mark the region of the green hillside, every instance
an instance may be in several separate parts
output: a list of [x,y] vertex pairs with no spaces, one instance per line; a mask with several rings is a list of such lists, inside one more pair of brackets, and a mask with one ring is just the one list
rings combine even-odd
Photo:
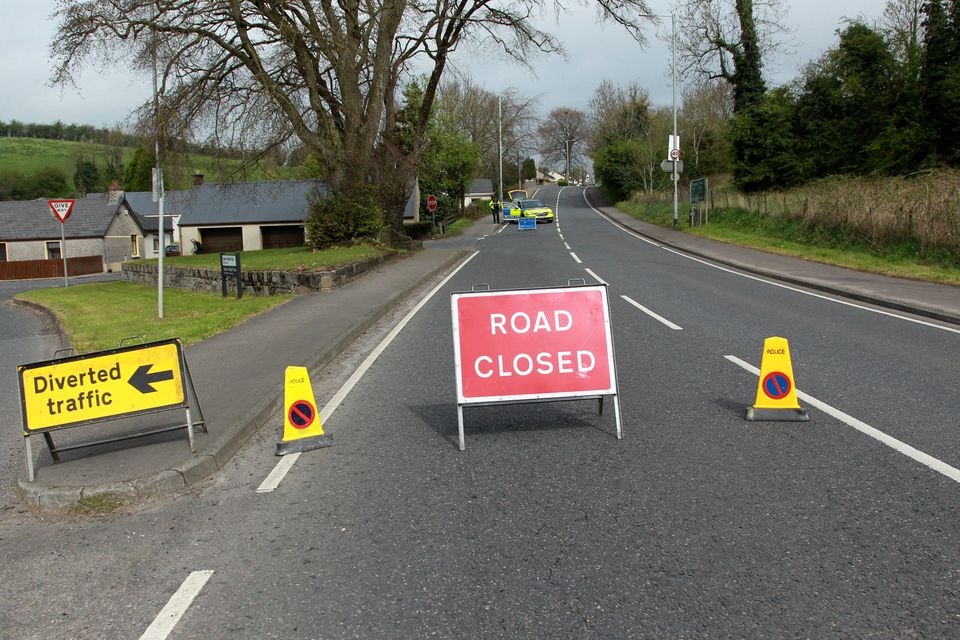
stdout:
[[[0,173],[15,171],[29,177],[44,168],[51,167],[62,170],[67,177],[68,188],[74,189],[73,176],[79,159],[89,160],[96,164],[101,176],[105,176],[108,159],[115,150],[120,151],[124,165],[128,164],[136,150],[132,147],[114,147],[92,143],[16,137],[0,137]],[[226,160],[198,154],[191,154],[178,161],[179,166],[164,169],[168,189],[188,188],[192,183],[192,174],[203,173],[206,182],[216,182],[228,179],[238,170],[241,164],[239,160]],[[300,177],[297,168],[285,167],[266,168],[260,167],[243,178],[250,180],[291,179]]]

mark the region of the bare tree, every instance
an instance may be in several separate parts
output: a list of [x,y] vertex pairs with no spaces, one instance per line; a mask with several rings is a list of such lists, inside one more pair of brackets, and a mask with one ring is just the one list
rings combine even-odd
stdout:
[[[315,153],[334,192],[345,192],[364,184],[379,185],[388,223],[396,227],[401,223],[402,205],[424,147],[427,124],[449,56],[465,38],[489,39],[520,60],[532,49],[550,53],[561,49],[555,38],[534,26],[531,17],[542,8],[544,0],[465,0],[453,5],[443,0],[208,0],[187,3],[181,0],[59,0],[55,17],[60,21],[52,50],[55,83],[71,83],[73,73],[90,60],[123,59],[148,72],[155,50],[161,62],[162,105],[171,136],[209,133],[215,139],[236,142],[243,148],[261,151],[298,141]],[[425,60],[427,78],[418,119],[403,124],[404,136],[398,136],[397,92],[414,59]],[[596,0],[602,15],[623,25],[638,38],[648,10],[645,0]]]
[[923,12],[924,0],[888,0],[884,8],[883,16],[881,20],[881,28],[889,41],[898,59],[906,64],[916,72],[919,68],[922,51],[923,23],[924,14]]
[[538,129],[540,142],[539,149],[541,155],[547,162],[565,162],[565,176],[569,178],[571,166],[582,156],[585,139],[588,132],[588,124],[586,115],[583,111],[567,108],[557,108],[552,110]]
[[634,82],[625,89],[615,86],[610,80],[603,80],[596,90],[590,104],[589,125],[589,152],[592,153],[616,140],[639,139],[649,126],[650,97],[647,91]]
[[701,151],[707,137],[712,134],[716,138],[721,138],[720,132],[731,123],[733,115],[733,102],[731,88],[723,81],[702,79],[684,89],[680,115],[687,140],[685,147],[691,151],[693,170],[699,168]]
[[787,33],[783,22],[786,9],[785,0],[684,0],[677,8],[679,42],[677,53],[681,60],[681,71],[683,75],[723,79],[732,86],[734,93],[734,108],[736,112],[755,103],[764,95],[765,87],[762,75],[763,58],[783,47],[779,37]]

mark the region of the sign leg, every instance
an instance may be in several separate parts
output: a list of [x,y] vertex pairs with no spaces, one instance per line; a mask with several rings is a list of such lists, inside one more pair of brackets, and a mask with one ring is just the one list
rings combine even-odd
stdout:
[[189,407],[185,408],[186,416],[186,421],[189,444],[191,453],[195,453],[194,437],[190,411]]
[[32,483],[35,479],[35,475],[34,464],[32,454],[32,450],[29,436],[25,436],[24,439],[26,463],[28,479]]
[[617,433],[617,439],[620,440],[622,439],[622,433],[621,414],[620,409],[619,394],[614,395],[614,403],[615,417]]
[[463,406],[459,404],[457,405],[458,418],[459,449],[461,451],[465,451],[464,423],[463,414]]

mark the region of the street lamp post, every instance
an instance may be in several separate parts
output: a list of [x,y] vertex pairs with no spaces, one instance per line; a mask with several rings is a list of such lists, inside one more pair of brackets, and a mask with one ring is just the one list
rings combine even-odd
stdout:
[[[672,123],[673,135],[672,140],[677,140],[677,101],[676,56],[676,31],[675,14],[669,14],[671,22],[671,55],[672,99]],[[673,227],[678,229],[678,206],[679,202],[678,193],[678,188],[679,174],[677,169],[679,158],[675,159],[669,158],[672,162],[672,171],[671,175],[673,184]],[[664,18],[668,16],[663,14],[645,14],[638,17],[660,18]]]

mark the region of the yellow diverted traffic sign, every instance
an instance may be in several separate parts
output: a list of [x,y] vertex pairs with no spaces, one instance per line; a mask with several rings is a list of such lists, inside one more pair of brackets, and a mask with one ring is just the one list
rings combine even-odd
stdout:
[[175,339],[18,366],[24,435],[90,423],[102,420],[185,406],[186,395],[181,342]]

